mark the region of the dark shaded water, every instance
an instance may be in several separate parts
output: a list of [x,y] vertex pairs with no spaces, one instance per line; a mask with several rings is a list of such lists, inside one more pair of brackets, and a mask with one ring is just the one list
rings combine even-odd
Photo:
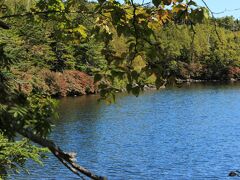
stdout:
[[[78,152],[78,162],[98,174],[107,176],[110,179],[124,180],[129,179],[144,179],[148,180],[155,179],[226,179],[229,171],[240,168],[240,91],[240,85],[195,85],[190,87],[176,88],[172,88],[160,91],[154,91],[145,93],[137,98],[133,96],[123,95],[119,95],[117,103],[109,106],[104,103],[96,103],[97,96],[91,96],[75,98],[66,98],[61,100],[61,106],[59,110],[62,118],[56,123],[56,126],[51,136],[63,149]],[[31,175],[19,175],[14,177],[14,179],[75,179],[76,177],[57,161],[54,157],[50,156],[45,162],[46,164],[44,168],[30,164],[31,168]]]

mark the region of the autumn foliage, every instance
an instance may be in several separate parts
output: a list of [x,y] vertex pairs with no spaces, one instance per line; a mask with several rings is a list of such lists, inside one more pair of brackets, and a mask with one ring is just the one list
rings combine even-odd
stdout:
[[31,71],[23,73],[24,72],[15,71],[18,80],[16,85],[18,85],[21,91],[27,94],[28,94],[34,91],[41,91],[39,92],[50,94],[51,96],[55,96],[59,97],[79,95],[91,94],[95,93],[95,88],[96,90],[92,77],[83,72],[82,72],[75,70],[66,70],[61,73],[62,72],[56,72],[45,69],[44,70],[32,72]]

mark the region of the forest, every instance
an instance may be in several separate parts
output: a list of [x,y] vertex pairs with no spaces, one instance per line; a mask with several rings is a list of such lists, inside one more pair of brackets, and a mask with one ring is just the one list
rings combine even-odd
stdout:
[[[153,0],[153,4],[137,4],[130,0],[122,4],[116,1],[106,1],[90,2],[83,0],[70,0],[66,1],[56,0],[45,1],[41,0],[0,0],[0,121],[0,179],[5,177],[24,168],[24,164],[29,158],[41,164],[41,159],[45,157],[48,152],[52,152],[63,164],[76,174],[82,173],[94,179],[102,178],[74,163],[74,155],[63,151],[51,141],[46,138],[53,126],[52,119],[58,118],[56,112],[57,102],[56,97],[71,96],[99,93],[103,99],[109,101],[114,100],[116,91],[127,91],[137,96],[146,86],[159,88],[173,82],[196,81],[238,81],[240,77],[240,21],[231,16],[219,18],[211,17],[211,12],[206,8],[200,7],[193,1],[169,1]],[[30,141],[37,143],[42,147],[33,145]],[[19,136],[23,137],[22,141],[16,140]]]

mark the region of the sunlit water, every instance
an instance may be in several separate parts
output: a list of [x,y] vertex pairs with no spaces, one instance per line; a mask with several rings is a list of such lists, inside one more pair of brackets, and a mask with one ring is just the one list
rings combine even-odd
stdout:
[[[61,100],[61,105],[59,109],[61,119],[56,122],[56,126],[53,131],[50,137],[65,150],[70,151],[74,151],[78,153],[78,162],[97,174],[106,176],[110,179],[123,180],[134,179],[132,180],[179,179],[227,179],[229,171],[233,170],[240,169],[240,85],[194,85],[194,86],[178,88],[171,88],[164,90],[147,92],[137,98],[129,95],[118,95],[117,104],[107,105],[103,102],[97,103],[97,96],[89,96],[74,98],[65,98]],[[31,175],[21,174],[13,177],[13,179],[76,179],[78,178],[62,165],[51,155],[45,162],[45,166],[42,168],[32,163],[27,163],[30,168]]]

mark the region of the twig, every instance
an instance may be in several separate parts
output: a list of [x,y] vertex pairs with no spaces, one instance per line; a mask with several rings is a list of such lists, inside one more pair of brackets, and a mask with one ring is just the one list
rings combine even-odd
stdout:
[[138,52],[137,49],[138,42],[139,36],[138,37],[137,23],[136,25],[137,21],[136,12],[137,8],[134,3],[133,0],[131,0],[131,4],[133,8],[133,20],[132,24],[134,29],[135,39],[134,54],[134,56],[133,56],[131,61],[135,58]]
[[215,31],[216,34],[220,42],[222,43],[222,41],[219,34],[217,30],[217,24],[216,19],[214,15],[213,11],[211,11],[211,10],[205,1],[206,0],[202,0],[202,1],[211,14],[214,21]]
[[213,14],[222,14],[226,12],[228,12],[239,11],[240,9],[240,8],[235,8],[237,9],[233,9],[229,10],[230,9],[225,9],[224,11],[218,12],[213,12]]

